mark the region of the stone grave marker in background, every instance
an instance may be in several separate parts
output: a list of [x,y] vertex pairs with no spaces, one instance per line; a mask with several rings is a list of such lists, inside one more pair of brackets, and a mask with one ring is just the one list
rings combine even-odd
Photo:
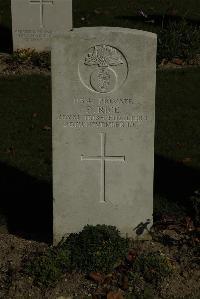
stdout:
[[58,31],[72,30],[72,0],[11,0],[12,14],[13,50],[28,48],[35,49],[39,51],[45,51],[50,49],[52,33]]
[[54,204],[54,239],[57,243],[63,236],[73,232],[78,232],[87,224],[93,225],[100,224],[113,225],[117,227],[123,235],[144,237],[148,227],[152,225],[153,203],[154,135],[155,86],[156,78],[156,35],[151,33],[137,30],[99,27],[77,29],[62,36],[56,36],[53,41],[52,51],[53,99],[53,182]]

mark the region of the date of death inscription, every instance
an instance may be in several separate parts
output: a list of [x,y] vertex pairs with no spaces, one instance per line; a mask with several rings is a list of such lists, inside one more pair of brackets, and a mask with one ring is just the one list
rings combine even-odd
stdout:
[[74,99],[70,111],[62,113],[61,112],[57,114],[57,121],[61,122],[65,128],[127,128],[131,128],[143,123],[149,120],[147,113],[142,112],[138,112],[138,109],[134,109],[135,104],[133,99]]

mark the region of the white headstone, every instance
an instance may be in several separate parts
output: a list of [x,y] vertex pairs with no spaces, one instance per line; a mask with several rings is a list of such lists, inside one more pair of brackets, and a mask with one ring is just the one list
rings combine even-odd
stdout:
[[144,236],[152,222],[153,206],[154,131],[155,90],[156,74],[156,35],[151,33],[137,30],[99,27],[77,29],[63,36],[56,36],[53,42],[52,50],[53,116],[53,179],[54,201],[54,238],[56,243],[65,235],[82,230],[83,226],[88,224],[92,225],[103,224],[116,226],[122,233],[133,237],[137,235]]
[[45,51],[50,49],[52,33],[60,31],[72,30],[72,0],[11,0],[12,14],[13,47],[14,50],[20,49],[31,48],[35,49],[39,51]]

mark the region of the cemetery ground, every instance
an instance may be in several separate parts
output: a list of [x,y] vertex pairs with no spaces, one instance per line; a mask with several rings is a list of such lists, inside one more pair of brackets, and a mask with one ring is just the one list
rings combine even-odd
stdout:
[[[151,232],[152,240],[130,242],[128,248],[115,232],[110,232],[109,239],[102,233],[96,233],[96,238],[91,241],[92,231],[81,240],[85,245],[85,250],[80,249],[80,239],[71,242],[75,244],[73,250],[64,243],[53,249],[50,245],[52,241],[52,167],[51,128],[51,81],[48,55],[24,52],[12,55],[8,54],[11,45],[8,37],[4,45],[0,45],[2,53],[0,68],[0,134],[1,138],[0,149],[0,179],[1,183],[0,226],[0,298],[33,298],[122,299],[146,299],[155,298],[196,299],[200,298],[199,276],[199,251],[200,159],[200,125],[199,120],[200,110],[199,101],[200,95],[198,58],[193,56],[198,44],[194,43],[189,52],[180,50],[172,40],[170,53],[162,50],[162,46],[157,76],[156,106],[155,158],[154,203],[154,226]],[[188,1],[157,1],[150,6],[148,1],[127,1],[127,5],[121,5],[122,1],[74,1],[75,27],[98,25],[131,27],[157,32],[161,27],[163,16],[167,12],[167,21],[184,16],[194,26],[198,25],[200,8],[197,1],[191,1],[188,9]],[[10,28],[9,1],[2,1],[0,5],[2,29],[0,35],[10,36]],[[105,274],[100,269],[110,265]],[[91,252],[91,243],[97,241],[97,247],[93,246]],[[193,40],[199,41],[194,34]],[[141,16],[142,12],[149,16]],[[91,263],[83,263],[89,259]],[[105,244],[103,249],[99,244]],[[190,55],[193,48],[192,59]],[[139,15],[137,10],[142,10]],[[191,34],[191,28],[187,27]]]

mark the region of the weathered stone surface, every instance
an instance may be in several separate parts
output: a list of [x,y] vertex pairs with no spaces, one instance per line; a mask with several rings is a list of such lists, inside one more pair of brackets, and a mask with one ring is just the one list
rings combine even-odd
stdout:
[[26,48],[33,48],[39,51],[45,51],[50,49],[52,35],[54,32],[61,31],[72,30],[72,0],[11,0],[12,14],[13,45],[14,50]]
[[53,41],[52,52],[53,118],[53,168],[54,210],[54,236],[55,242],[59,241],[63,235],[79,231],[87,224],[100,224],[115,225],[124,235],[135,236],[144,236],[152,222],[153,204],[154,125],[156,66],[156,34],[135,30],[127,29],[98,27],[77,29],[63,36],[56,36]]

